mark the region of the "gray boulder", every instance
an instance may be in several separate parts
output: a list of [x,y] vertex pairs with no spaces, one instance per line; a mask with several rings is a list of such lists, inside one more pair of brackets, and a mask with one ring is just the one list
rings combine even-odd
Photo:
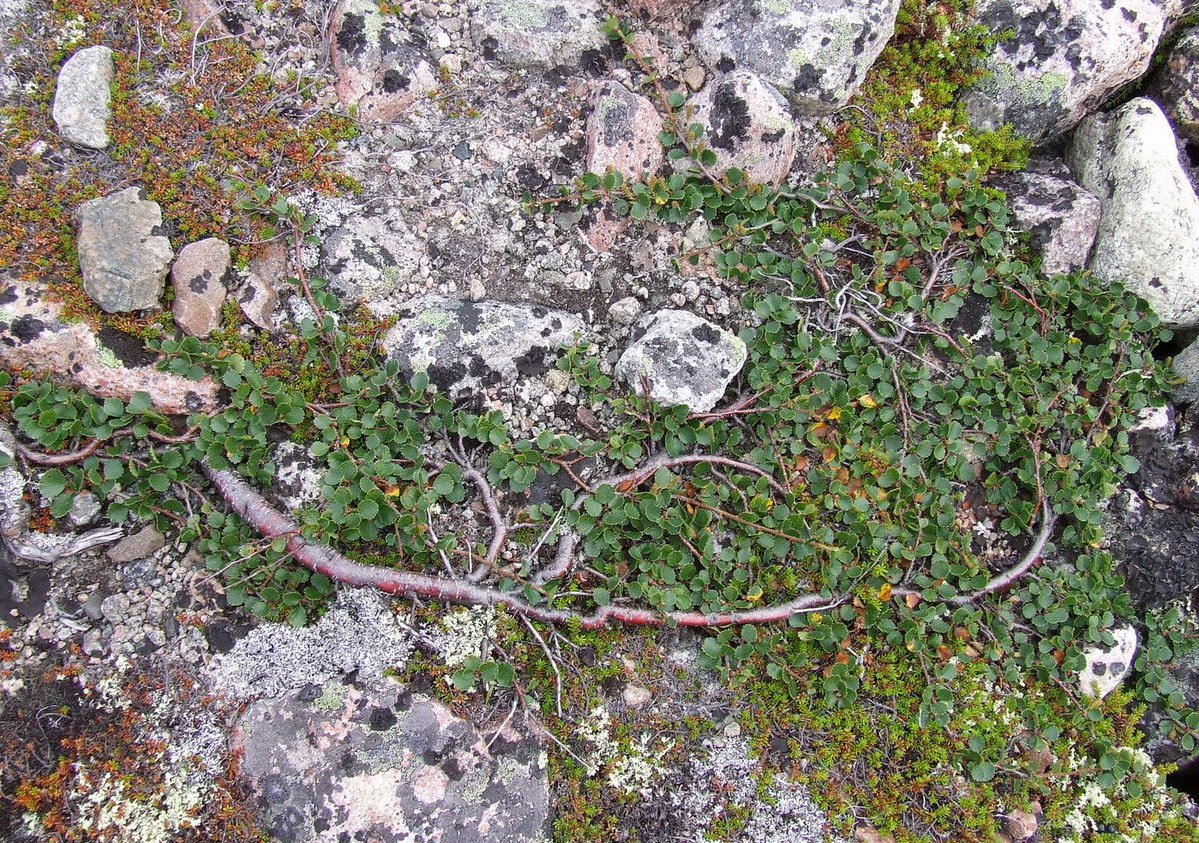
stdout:
[[504,382],[511,382],[519,377],[540,375],[551,368],[560,349],[574,344],[587,328],[580,318],[568,313],[539,306],[519,305],[496,302],[471,302],[439,296],[427,296],[410,303],[407,308],[408,315],[389,330],[382,340],[382,347],[388,356],[398,361],[406,373],[427,372],[432,382],[453,397]]
[[605,82],[596,90],[586,128],[587,156],[586,166],[589,172],[603,173],[610,169],[620,172],[626,179],[637,179],[642,173],[655,173],[664,161],[663,149],[658,137],[662,130],[662,120],[653,104],[646,98],[633,92],[618,82]]
[[775,86],[803,114],[825,114],[847,103],[893,33],[900,0],[725,0],[710,7],[692,41],[707,65],[719,71],[746,70]]
[[1185,379],[1183,383],[1175,387],[1172,398],[1175,403],[1182,405],[1195,403],[1199,398],[1199,339],[1190,344],[1173,359],[1172,368],[1175,375]]
[[1098,114],[1080,123],[1067,156],[1083,187],[1098,196],[1102,206],[1101,221],[1089,267],[1101,281],[1119,281],[1145,299],[1166,324],[1179,329],[1199,325],[1199,201],[1179,162],[1175,138],[1164,114],[1154,102],[1143,98],[1134,100],[1110,114]]
[[538,743],[507,727],[491,740],[440,703],[388,679],[369,682],[315,681],[278,699],[254,702],[240,718],[233,745],[244,754],[241,769],[257,801],[270,838],[298,843],[367,839],[376,843],[407,843],[418,840],[437,840],[443,843],[545,843],[548,839],[549,796],[544,756]]
[[115,73],[112,50],[105,46],[93,46],[78,50],[60,69],[52,109],[52,116],[62,136],[71,143],[99,150],[107,147],[110,141],[106,125],[111,116],[111,86]]
[[420,280],[419,269],[425,247],[403,220],[376,216],[350,217],[344,223],[323,236],[321,246],[322,262],[327,271],[331,290],[347,301],[363,303],[376,317],[392,316],[408,297],[405,287]]
[[479,0],[471,12],[472,35],[485,56],[518,67],[552,67],[560,65],[577,65],[586,51],[601,50],[608,42],[601,26],[605,16],[599,0]]
[[1042,270],[1045,274],[1068,273],[1085,267],[1099,227],[1102,208],[1098,198],[1071,181],[1046,174],[1022,172],[998,179],[996,186],[1005,191],[1015,218],[1017,229],[1030,232],[1032,245],[1043,256]]
[[108,313],[156,308],[173,255],[168,238],[161,233],[162,217],[159,205],[146,199],[144,191],[136,187],[129,187],[117,193],[85,202],[76,210],[80,225],[77,248],[85,292]]
[[1199,27],[1187,30],[1171,50],[1167,61],[1156,80],[1157,97],[1179,135],[1193,141],[1199,141]]
[[992,32],[1014,32],[1011,38],[998,41],[987,63],[989,74],[966,95],[967,112],[972,123],[981,129],[995,129],[1007,122],[1036,143],[1065,133],[1104,101],[1115,89],[1147,72],[1155,48],[1179,0],[980,0],[975,9],[980,22]]
[[224,280],[230,268],[231,252],[228,243],[216,238],[208,238],[188,245],[180,251],[171,272],[175,295],[173,306],[174,319],[183,331],[191,336],[205,337],[220,325],[222,308],[227,294]]
[[330,56],[335,75],[335,90],[343,106],[357,106],[360,119],[367,122],[392,122],[419,99],[438,88],[436,72],[420,47],[416,45],[398,15],[382,13],[376,0],[341,0],[330,17]]
[[692,99],[693,113],[692,121],[704,126],[704,140],[717,156],[716,173],[722,174],[732,167],[744,170],[749,181],[777,186],[787,176],[795,157],[795,126],[786,103],[780,95],[751,73],[734,72],[716,78]]
[[747,358],[746,345],[740,338],[688,311],[664,310],[641,317],[634,331],[634,340],[621,356],[616,367],[616,373],[631,388],[641,393],[644,382],[648,382],[650,397],[665,405],[685,405],[693,412],[706,412],[717,405],[731,380],[739,373]]

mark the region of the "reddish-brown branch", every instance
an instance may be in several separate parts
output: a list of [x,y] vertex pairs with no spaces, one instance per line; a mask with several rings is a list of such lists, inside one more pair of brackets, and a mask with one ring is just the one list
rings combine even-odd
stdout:
[[[17,445],[17,452],[23,459],[35,464],[49,466],[70,465],[81,461],[93,455],[108,441],[135,434],[132,428],[121,428],[104,439],[93,439],[86,445],[74,451],[60,454],[50,454],[34,451],[19,443]],[[180,435],[171,435],[150,431],[148,437],[156,441],[168,444],[180,444],[192,441],[199,430],[199,426],[193,426]]]
[[752,610],[707,614],[696,612],[666,612],[626,606],[607,605],[588,615],[574,611],[533,605],[515,595],[472,583],[358,563],[329,548],[296,535],[296,523],[272,507],[265,499],[233,472],[214,468],[202,461],[201,469],[237,514],[267,538],[286,537],[288,552],[308,569],[349,585],[374,587],[389,593],[430,598],[458,604],[487,606],[502,605],[522,616],[555,624],[577,623],[582,629],[596,629],[613,622],[631,625],[709,627],[782,622],[797,614],[829,610],[843,604],[849,595],[831,598],[816,594],[806,594],[784,603]]
[[[990,594],[1005,591],[1021,579],[1036,563],[1040,558],[1056,524],[1056,517],[1045,498],[1041,500],[1042,515],[1041,528],[1030,547],[1017,563],[1001,573],[993,577],[981,588],[973,592],[948,598],[944,601],[953,606],[961,606],[973,603]],[[922,596],[920,592],[909,589],[892,589],[892,595],[899,597],[915,594]]]

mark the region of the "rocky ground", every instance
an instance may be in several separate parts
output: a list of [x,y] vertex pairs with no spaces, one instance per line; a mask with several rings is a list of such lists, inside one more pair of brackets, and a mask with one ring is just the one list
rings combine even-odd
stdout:
[[[243,175],[305,222],[301,243],[235,222],[191,238],[166,197],[129,177],[125,99],[111,100],[112,81],[155,55],[154,33],[137,26],[135,40],[107,46],[114,8],[3,0],[0,27],[9,33],[0,79],[12,149],[0,186],[9,195],[91,175],[99,187],[70,208],[67,269],[30,250],[7,253],[0,312],[0,361],[20,376],[46,374],[123,401],[142,390],[163,413],[208,411],[226,399],[221,383],[154,369],[157,355],[111,314],[132,314],[178,336],[286,343],[315,312],[294,278],[319,278],[384,326],[378,350],[471,409],[499,411],[515,432],[579,432],[600,425],[579,384],[554,365],[563,349],[587,340],[603,374],[662,403],[705,413],[720,405],[746,359],[743,284],[720,274],[706,251],[696,264],[676,259],[708,245],[709,225],[633,221],[602,206],[532,205],[589,172],[683,172],[661,149],[663,97],[682,95],[726,167],[786,192],[837,162],[835,139],[856,106],[855,93],[894,30],[899,1],[818,3],[547,0],[272,2],[193,0],[158,17],[162,28],[185,22],[187,63],[142,80],[135,95],[183,125],[220,110],[222,99],[171,75],[215,76],[227,98],[235,83],[207,64],[226,38],[252,47],[279,94],[262,105],[294,131],[327,115],[353,115],[359,132],[328,143],[344,188],[270,182],[283,161],[233,162],[213,180],[229,191]],[[570,729],[548,727],[521,695],[483,686],[451,693],[455,672],[514,620],[489,611],[392,600],[370,589],[342,589],[320,620],[303,628],[257,621],[229,601],[227,583],[178,532],[125,523],[116,533],[89,492],[52,518],[41,467],[6,430],[0,498],[6,552],[0,555],[1,745],[7,758],[0,835],[9,840],[346,840],[579,840],[593,813],[616,817],[626,840],[839,841],[832,820],[861,842],[894,840],[847,804],[833,817],[789,771],[814,773],[783,746],[752,744],[731,690],[696,664],[703,637],[680,629],[594,642],[526,640],[594,669],[568,701]],[[1182,2],[1053,0],[1037,4],[984,0],[976,12],[991,29],[1015,32],[990,57],[993,74],[964,95],[975,127],[1011,124],[1040,146],[1026,170],[996,179],[1049,273],[1082,269],[1129,284],[1176,332],[1177,393],[1132,435],[1140,466],[1112,500],[1112,535],[1138,611],[1190,602],[1199,581],[1199,461],[1192,418],[1199,321],[1199,203],[1190,180],[1199,128],[1197,37]],[[302,446],[279,444],[276,500],[287,510],[315,500],[320,486]],[[64,738],[77,743],[65,793],[15,794],[15,781],[46,776]],[[1116,688],[1131,666],[1135,640],[1110,654],[1095,652],[1085,675]],[[1045,840],[1033,806],[1006,806],[1006,840]],[[626,60],[601,26],[608,12],[630,20],[638,62]],[[64,271],[86,295],[86,314],[47,276]],[[1188,754],[1168,742],[1150,746],[1155,761],[1175,762]],[[42,136],[28,137],[16,114],[39,108]],[[1093,820],[1072,839],[1118,840]],[[54,87],[35,74],[53,46]],[[956,144],[953,128],[942,124],[941,143]],[[539,692],[551,710],[548,672]],[[644,84],[651,65],[662,87]]]

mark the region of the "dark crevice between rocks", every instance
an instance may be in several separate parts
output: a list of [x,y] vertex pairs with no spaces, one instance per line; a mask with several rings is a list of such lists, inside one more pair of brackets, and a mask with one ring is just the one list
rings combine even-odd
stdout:
[[1166,776],[1166,787],[1185,794],[1195,801],[1199,801],[1199,757],[1193,757],[1185,761],[1180,762],[1177,769]]

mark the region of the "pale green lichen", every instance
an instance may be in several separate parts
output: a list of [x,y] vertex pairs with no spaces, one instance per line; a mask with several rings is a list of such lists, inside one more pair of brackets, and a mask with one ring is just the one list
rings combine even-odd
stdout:
[[545,5],[537,0],[508,0],[500,11],[504,20],[509,27],[516,29],[545,29],[548,24]]
[[997,98],[1000,94],[1009,92],[1014,94],[1015,102],[1021,106],[1046,105],[1060,98],[1060,93],[1066,89],[1069,80],[1065,75],[1056,73],[1044,73],[1032,78],[1018,79],[1014,65],[1006,62],[990,62],[989,67],[989,75],[979,83],[979,89],[984,93]]
[[112,350],[103,345],[98,343],[97,346],[97,359],[100,364],[108,368],[121,368],[122,364],[120,360]]
[[776,14],[783,15],[792,11],[793,5],[793,0],[765,0],[762,5],[767,10]]
[[333,711],[340,709],[343,704],[347,691],[346,686],[338,682],[331,682],[323,687],[321,693],[314,702],[314,706],[322,710]]
[[380,36],[386,23],[384,17],[375,0],[347,0],[343,11],[344,15],[356,15],[361,17],[363,22],[363,36],[368,46],[372,49],[377,49],[380,42]]

